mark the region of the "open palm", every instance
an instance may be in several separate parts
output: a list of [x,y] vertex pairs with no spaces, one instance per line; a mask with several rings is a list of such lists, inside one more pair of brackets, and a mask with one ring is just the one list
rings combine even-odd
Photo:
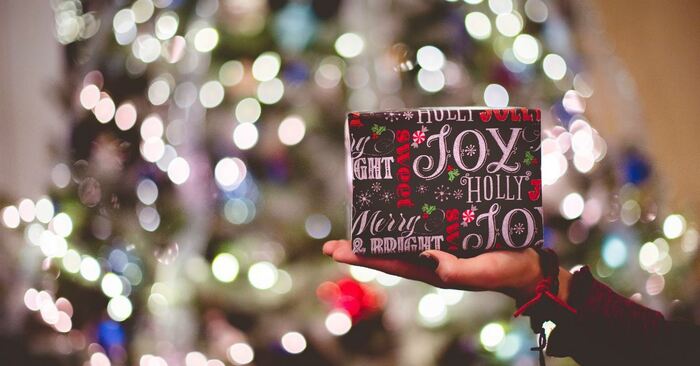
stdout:
[[541,277],[538,255],[534,250],[530,249],[515,251],[497,251],[489,252],[470,258],[459,258],[449,253],[437,250],[424,251],[421,255],[428,263],[435,263],[431,266],[403,259],[392,259],[358,256],[351,251],[351,243],[347,240],[333,240],[325,243],[323,247],[323,253],[338,262],[367,267],[409,279],[421,281],[438,287],[477,291],[491,290],[500,292],[515,298],[531,296],[537,283]]

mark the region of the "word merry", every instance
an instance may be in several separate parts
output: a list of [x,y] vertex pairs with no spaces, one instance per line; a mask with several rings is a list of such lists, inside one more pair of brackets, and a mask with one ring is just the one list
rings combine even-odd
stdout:
[[443,235],[436,235],[432,236],[422,236],[400,237],[396,238],[390,237],[386,237],[370,238],[370,252],[373,254],[388,254],[390,253],[421,252],[425,250],[440,250],[443,239]]
[[369,157],[365,158],[355,158],[353,161],[353,169],[355,178],[359,180],[372,179],[392,179],[391,168],[391,163],[394,162],[394,157]]
[[371,235],[376,235],[384,231],[391,232],[396,232],[405,237],[411,236],[414,233],[415,227],[420,217],[417,215],[406,218],[403,214],[399,214],[399,218],[395,218],[392,213],[384,214],[380,211],[373,211],[365,210],[356,215],[353,215],[354,219],[352,223],[351,231],[353,236],[358,236],[366,231]]
[[479,203],[483,201],[489,201],[496,199],[510,201],[518,201],[522,199],[521,185],[523,180],[529,176],[525,175],[518,175],[514,176],[508,175],[494,174],[496,175],[474,176],[464,176],[460,178],[460,184],[466,187],[466,203]]

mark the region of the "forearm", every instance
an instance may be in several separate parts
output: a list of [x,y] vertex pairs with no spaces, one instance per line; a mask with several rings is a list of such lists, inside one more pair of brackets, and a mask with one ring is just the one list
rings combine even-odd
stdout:
[[[576,315],[552,320],[558,325],[550,336],[548,354],[555,356],[571,356],[583,365],[632,364],[684,364],[697,361],[696,345],[700,338],[698,328],[692,325],[684,327],[673,326],[671,322],[667,322],[659,312],[642,306],[618,294],[592,277],[587,267],[573,275],[560,272],[560,296],[577,311]],[[689,355],[694,352],[694,356]]]

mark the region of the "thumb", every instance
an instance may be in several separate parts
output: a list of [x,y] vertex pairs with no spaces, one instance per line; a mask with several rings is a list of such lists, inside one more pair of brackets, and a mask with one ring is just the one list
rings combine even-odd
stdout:
[[458,274],[458,264],[459,259],[454,255],[440,250],[426,250],[421,253],[420,256],[425,259],[429,260],[435,264],[433,264],[435,272],[443,283],[449,285],[454,283]]

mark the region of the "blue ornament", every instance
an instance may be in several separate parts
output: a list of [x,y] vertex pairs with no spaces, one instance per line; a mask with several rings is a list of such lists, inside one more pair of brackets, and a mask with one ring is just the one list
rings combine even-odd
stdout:
[[97,337],[98,335],[98,343],[109,353],[110,349],[116,346],[120,346],[123,347],[126,339],[125,332],[121,324],[112,320],[104,320],[99,323],[98,328]]
[[632,151],[625,156],[623,160],[623,173],[626,181],[635,185],[638,185],[644,182],[650,174],[651,170],[650,166],[646,159],[639,153],[635,151]]
[[310,5],[290,2],[278,13],[274,20],[274,35],[278,43],[283,50],[294,52],[302,52],[314,37],[317,29],[317,20]]
[[283,71],[283,78],[290,84],[298,84],[307,81],[310,75],[310,71],[306,64],[300,61],[293,61],[287,63]]

